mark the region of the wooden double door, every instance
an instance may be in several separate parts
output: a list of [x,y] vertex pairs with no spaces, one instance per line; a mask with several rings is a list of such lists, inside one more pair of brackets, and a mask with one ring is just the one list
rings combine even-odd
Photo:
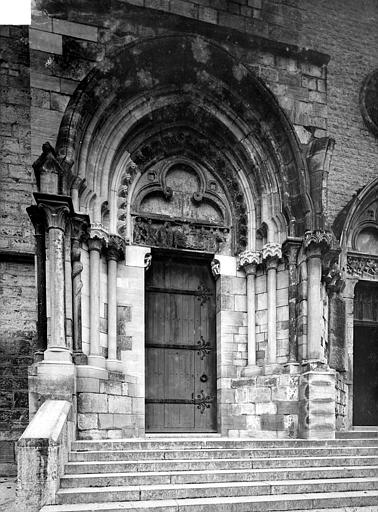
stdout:
[[201,258],[189,258],[183,254],[153,254],[152,264],[146,275],[146,400],[146,432],[216,432],[216,343],[215,320],[215,284],[211,273],[209,260]]

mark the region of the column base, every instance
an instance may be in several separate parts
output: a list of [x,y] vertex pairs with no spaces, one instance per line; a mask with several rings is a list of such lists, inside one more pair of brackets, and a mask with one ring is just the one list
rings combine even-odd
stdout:
[[73,356],[73,362],[77,365],[87,365],[88,363],[88,356],[81,351],[74,351]]
[[88,355],[87,361],[88,359],[88,365],[100,368],[104,368],[105,370],[105,359],[103,356],[93,355]]
[[301,372],[301,367],[300,363],[296,362],[288,362],[283,365],[284,369],[285,369],[285,373],[292,374],[300,374]]
[[44,361],[42,362],[49,363],[59,363],[72,364],[72,355],[69,349],[58,347],[50,347],[45,350],[44,355]]
[[72,403],[76,394],[76,367],[72,362],[62,361],[50,361],[52,360],[33,364],[29,369],[29,417],[32,418],[43,402],[47,399],[66,400]]
[[106,362],[106,369],[110,371],[121,372],[125,371],[124,370],[122,361],[113,359],[107,359]]
[[107,380],[108,378],[108,370],[101,368],[93,366],[87,365],[79,365],[75,368],[77,368],[77,374],[78,378],[92,378],[96,379]]
[[244,368],[243,369],[241,373],[242,377],[250,377],[258,375],[261,375],[262,371],[262,367],[255,365],[249,365]]

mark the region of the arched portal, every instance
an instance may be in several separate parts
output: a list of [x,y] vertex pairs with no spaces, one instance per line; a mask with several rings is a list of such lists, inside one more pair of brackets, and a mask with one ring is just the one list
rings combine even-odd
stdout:
[[[288,237],[296,243],[308,231],[320,228],[310,194],[311,181],[293,128],[269,89],[243,65],[216,44],[200,37],[171,35],[138,41],[107,57],[92,70],[76,90],[63,117],[56,146],[57,159],[64,172],[60,193],[72,196],[74,209],[89,215],[91,225],[88,240],[83,240],[83,348],[91,365],[122,372],[131,379],[127,386],[133,415],[134,434],[148,429],[156,431],[184,430],[213,431],[248,430],[246,416],[234,422],[245,422],[240,428],[233,424],[227,394],[230,377],[240,377],[242,366],[256,366],[259,373],[266,363],[274,367],[290,360],[286,279],[288,271],[282,257],[281,245]],[[249,306],[250,331],[260,329],[259,342],[247,352],[247,288],[245,272],[238,270],[238,256],[248,251],[245,261],[259,266],[259,276],[248,274],[250,295],[254,278],[263,284],[269,272],[269,289],[262,300],[256,300],[259,316]],[[120,245],[126,245],[124,262],[121,256]],[[166,408],[176,411],[166,417]],[[160,382],[163,367],[166,381]]]
[[376,314],[378,291],[378,180],[375,179],[358,193],[339,216],[335,224],[335,232],[340,236],[342,249],[341,262],[345,270],[346,284],[343,294],[346,308],[345,339],[345,365],[342,379],[349,383],[345,387],[348,391],[346,426],[378,426],[378,382],[376,378],[378,355],[378,318]]

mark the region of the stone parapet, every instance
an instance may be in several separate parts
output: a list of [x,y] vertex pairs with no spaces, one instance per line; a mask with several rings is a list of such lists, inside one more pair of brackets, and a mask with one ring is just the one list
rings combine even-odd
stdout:
[[31,422],[17,443],[17,453],[18,473],[16,503],[16,509],[20,512],[38,512],[45,505],[54,504],[56,500],[56,494],[59,488],[60,478],[63,474],[64,466],[67,461],[71,443],[75,438],[75,424],[72,404],[65,400],[46,400],[41,406]]

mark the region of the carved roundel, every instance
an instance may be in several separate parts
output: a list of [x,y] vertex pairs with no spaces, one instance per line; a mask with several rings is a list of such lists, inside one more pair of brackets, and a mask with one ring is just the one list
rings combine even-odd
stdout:
[[363,83],[360,94],[360,106],[363,119],[369,130],[377,136],[378,136],[378,69],[376,69],[366,77]]

